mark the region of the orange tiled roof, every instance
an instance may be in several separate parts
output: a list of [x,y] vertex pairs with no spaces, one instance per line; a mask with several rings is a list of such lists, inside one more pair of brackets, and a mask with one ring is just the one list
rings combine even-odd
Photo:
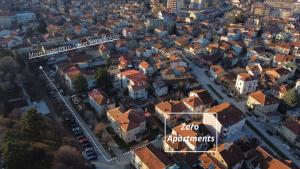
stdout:
[[208,110],[208,112],[215,113],[217,113],[217,117],[219,122],[225,127],[227,127],[233,125],[237,123],[245,118],[245,116],[239,109],[227,102],[225,102],[223,103],[213,107],[212,108]]
[[151,144],[147,146],[136,150],[134,152],[146,166],[150,169],[164,169],[173,164],[175,163],[163,152],[157,149],[152,145]]
[[276,99],[266,95],[261,91],[260,90],[255,92],[254,92],[250,94],[249,93],[249,97],[251,97],[260,103],[260,104],[265,105],[269,105],[278,103],[278,101]]
[[138,65],[141,67],[145,69],[147,69],[151,66],[150,65],[148,62],[144,61],[143,61]]
[[81,74],[80,70],[75,66],[71,66],[67,68],[64,70],[65,75],[66,73],[67,75],[70,79],[73,79],[77,77]]
[[106,103],[105,94],[104,96],[103,92],[98,89],[93,89],[95,90],[90,91],[88,95],[96,102],[100,105],[102,105]]

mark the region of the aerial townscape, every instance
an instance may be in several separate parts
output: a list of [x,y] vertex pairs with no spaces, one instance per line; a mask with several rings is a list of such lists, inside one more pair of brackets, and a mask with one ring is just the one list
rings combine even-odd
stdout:
[[0,0],[0,169],[300,169],[300,0]]

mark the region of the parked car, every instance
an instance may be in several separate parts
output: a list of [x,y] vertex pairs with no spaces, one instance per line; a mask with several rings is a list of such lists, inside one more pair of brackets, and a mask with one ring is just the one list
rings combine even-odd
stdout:
[[267,134],[269,134],[271,136],[275,135],[269,130],[266,130]]
[[89,155],[91,156],[87,156],[87,160],[91,161],[96,160],[97,160],[97,156],[93,155]]
[[300,154],[299,154],[295,152],[293,152],[292,155],[298,160],[300,160]]
[[290,149],[290,147],[286,144],[282,144],[282,146],[285,150],[289,151]]
[[86,138],[85,138],[78,141],[82,144],[89,143],[89,140]]

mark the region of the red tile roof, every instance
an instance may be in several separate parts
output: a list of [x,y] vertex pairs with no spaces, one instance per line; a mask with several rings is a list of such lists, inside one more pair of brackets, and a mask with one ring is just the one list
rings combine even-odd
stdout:
[[105,95],[102,91],[98,89],[95,89],[91,91],[87,94],[94,100],[94,101],[100,105],[102,105],[106,103],[106,100]]
[[267,105],[276,104],[280,102],[274,98],[270,96],[265,95],[262,91],[259,90],[259,91],[254,92],[248,95],[252,98],[261,104],[263,105]]
[[139,157],[142,162],[150,169],[164,169],[174,164],[174,163],[171,158],[167,156],[167,154],[156,148],[152,145],[151,144],[147,146],[136,150],[134,151],[135,155]]
[[227,127],[233,125],[237,123],[245,118],[245,116],[239,109],[227,102],[220,104],[216,106],[215,106],[208,110],[208,112],[215,113],[217,113],[217,117],[219,122],[225,127]]

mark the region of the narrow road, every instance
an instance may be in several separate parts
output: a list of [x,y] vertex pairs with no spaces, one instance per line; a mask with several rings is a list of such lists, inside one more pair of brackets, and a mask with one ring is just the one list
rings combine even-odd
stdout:
[[110,155],[103,147],[95,136],[94,134],[88,127],[85,123],[83,119],[80,117],[78,113],[70,103],[69,101],[69,97],[67,96],[62,96],[47,74],[43,69],[41,66],[40,69],[42,71],[46,78],[48,82],[53,88],[56,92],[59,98],[65,105],[71,113],[78,124],[84,132],[86,137],[89,139],[98,155],[99,155],[98,160],[93,162],[96,166],[97,169],[125,169],[128,165],[130,162],[130,157],[129,152],[127,156],[123,156],[117,159],[112,159]]

